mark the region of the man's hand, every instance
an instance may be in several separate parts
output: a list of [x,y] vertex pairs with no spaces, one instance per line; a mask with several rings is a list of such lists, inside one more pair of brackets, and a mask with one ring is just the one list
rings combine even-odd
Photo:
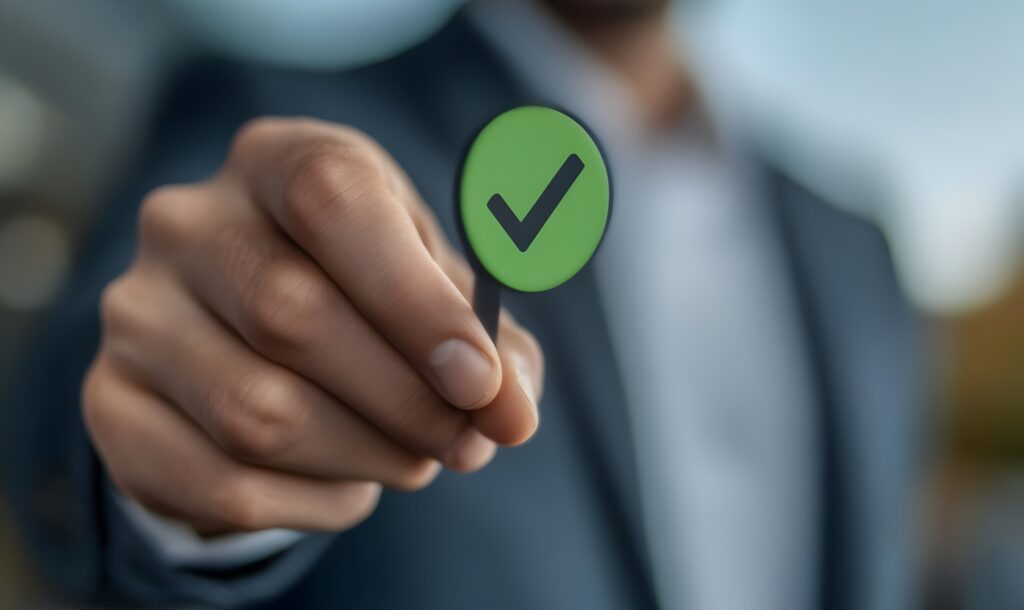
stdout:
[[141,209],[138,255],[131,268],[107,288],[102,300],[103,340],[82,390],[87,427],[113,481],[122,492],[153,511],[187,521],[202,533],[282,528],[341,531],[372,513],[382,486],[411,490],[430,484],[442,464],[461,472],[479,469],[492,459],[496,444],[515,445],[528,439],[538,426],[535,391],[542,388],[543,360],[535,339],[503,314],[498,351],[476,318],[469,302],[473,279],[467,264],[449,246],[430,212],[394,160],[368,137],[345,127],[308,120],[263,119],[243,127],[221,172],[203,183],[159,188],[148,196]]

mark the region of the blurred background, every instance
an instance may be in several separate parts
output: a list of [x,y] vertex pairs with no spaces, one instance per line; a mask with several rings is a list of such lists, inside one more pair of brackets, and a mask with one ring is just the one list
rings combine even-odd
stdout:
[[[678,17],[678,29],[705,90],[769,142],[778,163],[837,202],[877,221],[890,237],[906,291],[941,330],[936,361],[943,363],[934,441],[938,451],[919,507],[927,536],[928,609],[1024,608],[1024,271],[1024,5],[1018,1],[805,3],[798,0],[714,0]],[[137,147],[165,74],[203,44],[181,24],[189,1],[170,11],[167,4],[109,0],[73,3],[50,0],[0,0],[0,395],[39,316],[56,295],[73,262],[75,248]],[[22,556],[4,504],[0,501],[0,607],[25,607],[40,602],[63,608],[63,602],[36,580]],[[459,2],[447,1],[396,37],[396,45],[409,44],[442,22]],[[311,48],[283,60],[322,63],[323,49]]]

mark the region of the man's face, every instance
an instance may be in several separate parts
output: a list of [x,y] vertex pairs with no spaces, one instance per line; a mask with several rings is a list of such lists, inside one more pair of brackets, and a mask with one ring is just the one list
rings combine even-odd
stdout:
[[571,24],[597,26],[617,22],[637,20],[651,17],[662,13],[668,4],[670,0],[542,0],[542,2]]

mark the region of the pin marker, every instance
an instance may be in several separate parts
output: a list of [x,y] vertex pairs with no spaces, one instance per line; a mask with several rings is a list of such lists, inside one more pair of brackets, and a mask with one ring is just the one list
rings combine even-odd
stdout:
[[463,159],[456,196],[457,217],[464,242],[477,274],[472,307],[492,339],[496,339],[502,287],[519,292],[542,292],[559,286],[577,274],[593,256],[604,235],[611,212],[611,186],[607,166],[595,138],[579,120],[559,110],[542,106],[522,106],[503,112],[487,123],[474,139]]

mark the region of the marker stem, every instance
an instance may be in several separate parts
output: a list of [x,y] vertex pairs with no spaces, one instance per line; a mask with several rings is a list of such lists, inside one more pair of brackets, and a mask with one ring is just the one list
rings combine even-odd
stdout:
[[473,308],[477,316],[492,340],[496,343],[500,309],[501,286],[486,274],[478,271],[474,287]]

